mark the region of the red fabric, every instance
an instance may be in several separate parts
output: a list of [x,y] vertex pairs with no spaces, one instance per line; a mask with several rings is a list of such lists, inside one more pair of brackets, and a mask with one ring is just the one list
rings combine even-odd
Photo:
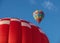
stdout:
[[[24,20],[20,20],[20,21],[11,21],[11,18],[10,19],[8,18],[7,19],[5,18],[5,19],[2,19],[2,20],[9,20],[10,21],[10,24],[0,24],[0,43],[49,43],[49,41],[48,39],[44,33],[40,32],[39,28],[37,26],[34,25],[31,25],[30,23]],[[21,22],[24,22],[30,25],[30,27],[27,26],[23,26],[21,25]],[[30,27],[32,27],[30,28]],[[1,21],[1,20],[0,21]]]
[[32,43],[41,43],[41,36],[39,31],[37,27],[32,25],[32,30],[31,28],[32,32]]
[[42,34],[41,32],[41,43],[49,43],[49,41],[47,37],[44,33]]
[[5,25],[7,24],[3,25],[0,25],[0,43],[8,43],[8,39],[9,33],[9,25]]
[[22,43],[22,29],[21,31],[22,27],[21,29],[21,23],[16,21],[11,21],[9,29],[9,38],[8,43]]

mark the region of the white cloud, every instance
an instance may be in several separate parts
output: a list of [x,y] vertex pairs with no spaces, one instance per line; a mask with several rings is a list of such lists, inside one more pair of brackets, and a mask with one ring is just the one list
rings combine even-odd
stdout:
[[50,10],[54,11],[52,10],[56,11],[57,8],[55,7],[57,6],[53,5],[55,4],[49,1],[44,1],[42,4],[43,7],[49,10]]
[[29,1],[31,5],[35,5],[36,3],[36,1],[34,0],[29,0]]

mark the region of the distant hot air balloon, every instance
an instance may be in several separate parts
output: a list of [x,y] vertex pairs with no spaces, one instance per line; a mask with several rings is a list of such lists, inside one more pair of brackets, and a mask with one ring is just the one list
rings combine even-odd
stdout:
[[33,16],[35,20],[39,23],[41,22],[41,21],[44,17],[44,12],[42,10],[38,11],[40,10],[37,10],[33,12]]
[[42,32],[40,28],[31,23],[24,20],[13,18],[3,18],[1,19],[0,20],[0,43],[49,43],[49,41],[46,35]]

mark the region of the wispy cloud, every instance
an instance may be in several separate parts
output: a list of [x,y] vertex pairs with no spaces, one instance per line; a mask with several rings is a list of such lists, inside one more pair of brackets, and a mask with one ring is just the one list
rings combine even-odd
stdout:
[[43,7],[49,10],[53,10],[51,11],[55,10],[56,12],[57,8],[55,5],[53,5],[55,4],[49,1],[44,1],[42,4]]
[[36,0],[29,0],[29,1],[31,5],[35,5],[36,4]]

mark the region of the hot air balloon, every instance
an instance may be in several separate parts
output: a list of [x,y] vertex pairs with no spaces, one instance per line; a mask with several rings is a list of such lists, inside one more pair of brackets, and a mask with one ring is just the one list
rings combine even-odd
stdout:
[[33,12],[33,16],[35,20],[36,20],[39,24],[44,17],[44,14],[42,10],[38,11],[40,10],[37,10]]
[[39,27],[27,21],[21,19],[11,18],[1,18],[0,21],[0,43],[49,43],[48,37],[44,34],[46,33],[43,33]]

